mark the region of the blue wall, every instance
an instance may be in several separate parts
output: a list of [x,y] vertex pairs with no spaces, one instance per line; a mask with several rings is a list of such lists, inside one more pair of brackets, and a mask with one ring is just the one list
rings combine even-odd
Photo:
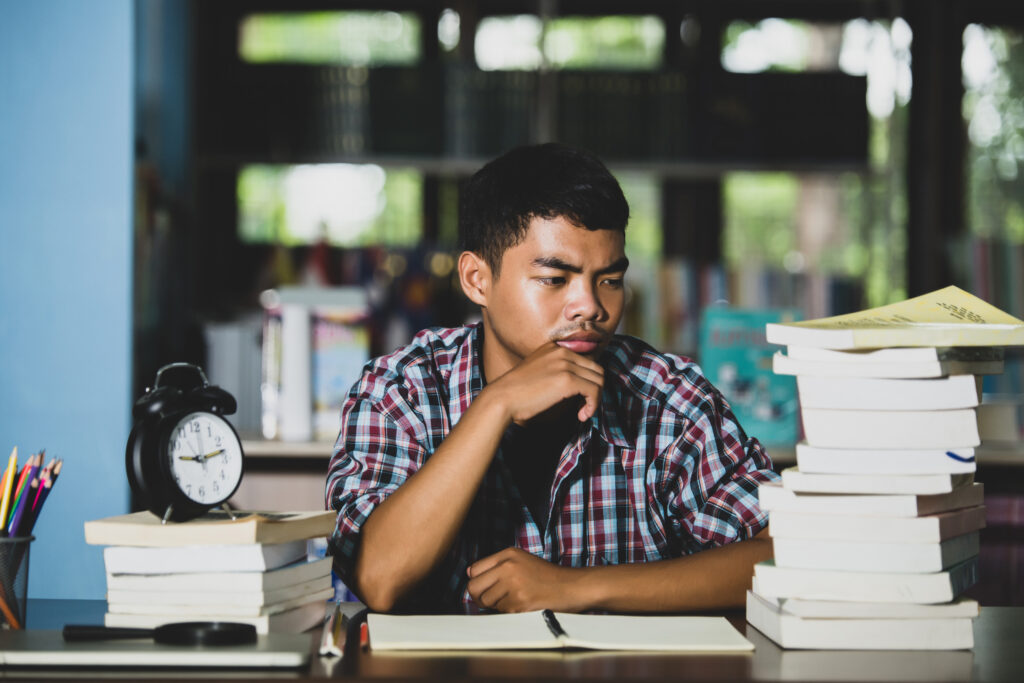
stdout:
[[23,457],[41,448],[65,460],[64,469],[36,528],[30,563],[29,596],[52,598],[103,598],[104,584],[101,549],[84,545],[83,521],[127,511],[130,502],[122,455],[130,424],[133,102],[133,5],[131,0],[33,0],[26,2],[0,2],[0,456],[4,461],[15,444]]

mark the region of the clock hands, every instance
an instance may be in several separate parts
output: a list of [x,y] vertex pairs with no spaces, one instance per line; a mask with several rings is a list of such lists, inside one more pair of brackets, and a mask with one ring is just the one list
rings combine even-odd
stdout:
[[201,455],[179,455],[178,458],[182,460],[193,461],[199,462],[205,465],[205,461],[211,458],[225,453],[225,449],[221,448],[211,452]]

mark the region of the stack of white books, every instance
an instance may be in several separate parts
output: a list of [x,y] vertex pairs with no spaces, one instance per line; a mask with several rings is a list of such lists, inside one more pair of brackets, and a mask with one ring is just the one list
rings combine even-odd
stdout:
[[974,482],[975,450],[983,440],[979,429],[980,375],[1002,372],[1002,346],[1024,342],[1024,323],[957,289],[949,288],[905,302],[836,318],[767,327],[768,341],[788,346],[774,358],[774,372],[796,376],[805,440],[797,445],[797,467],[782,471],[782,484],[763,485],[759,491],[761,507],[768,511],[775,561],[756,565],[752,589],[747,596],[747,621],[782,647],[813,649],[964,649],[973,647],[973,619],[980,613],[978,603],[961,595],[976,582],[980,530],[985,524],[983,485]]
[[259,633],[305,631],[323,622],[327,600],[334,596],[330,558],[313,558],[308,555],[308,540],[331,533],[335,516],[330,512],[253,513],[235,511],[233,519],[222,511],[212,511],[200,519],[162,525],[160,519],[148,511],[85,522],[86,543],[108,546],[103,549],[107,586],[106,626],[151,628],[168,623],[187,621],[228,621],[253,624]]

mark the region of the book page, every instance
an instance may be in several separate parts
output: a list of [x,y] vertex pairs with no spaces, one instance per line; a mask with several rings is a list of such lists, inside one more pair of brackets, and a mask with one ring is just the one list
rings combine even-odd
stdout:
[[540,611],[515,614],[456,615],[393,615],[369,614],[367,618],[370,637],[370,645],[373,650],[463,650],[496,649],[540,649],[561,648],[562,644],[549,630]]
[[755,647],[723,617],[586,615],[557,613],[556,617],[567,635],[564,639],[567,646],[612,650],[749,652]]
[[790,323],[791,326],[821,329],[835,329],[881,327],[896,325],[919,324],[954,325],[975,324],[1017,326],[1024,325],[1024,321],[1015,318],[982,300],[954,286],[950,286],[934,292],[889,305],[828,318]]

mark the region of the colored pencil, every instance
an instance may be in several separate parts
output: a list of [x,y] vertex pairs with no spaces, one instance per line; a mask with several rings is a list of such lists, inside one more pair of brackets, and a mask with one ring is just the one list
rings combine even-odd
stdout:
[[29,486],[31,482],[35,477],[42,459],[43,455],[36,455],[29,458],[27,471],[23,473],[22,479],[19,483],[19,489],[11,511],[7,526],[8,532],[12,536],[16,535],[19,522],[24,513],[25,507],[29,499],[28,492]]
[[5,472],[2,485],[3,489],[2,494],[2,500],[0,500],[0,531],[5,531],[6,527],[5,523],[10,502],[11,490],[13,482],[14,476],[17,470],[17,447],[15,446],[10,456],[7,469]]
[[24,492],[16,509],[9,528],[11,536],[19,536],[26,535],[21,533],[25,528],[32,511],[31,503],[36,497],[36,492],[39,486],[39,480],[38,476],[34,476]]
[[37,521],[43,505],[52,489],[53,484],[53,480],[48,478],[40,487],[40,492],[38,502],[34,507],[28,527],[25,532],[25,535],[30,535]]
[[38,455],[32,455],[26,461],[19,475],[17,483],[12,491],[12,496],[11,505],[7,521],[8,523],[7,528],[10,528],[9,523],[20,500],[21,495],[28,480],[28,478],[36,462]]

